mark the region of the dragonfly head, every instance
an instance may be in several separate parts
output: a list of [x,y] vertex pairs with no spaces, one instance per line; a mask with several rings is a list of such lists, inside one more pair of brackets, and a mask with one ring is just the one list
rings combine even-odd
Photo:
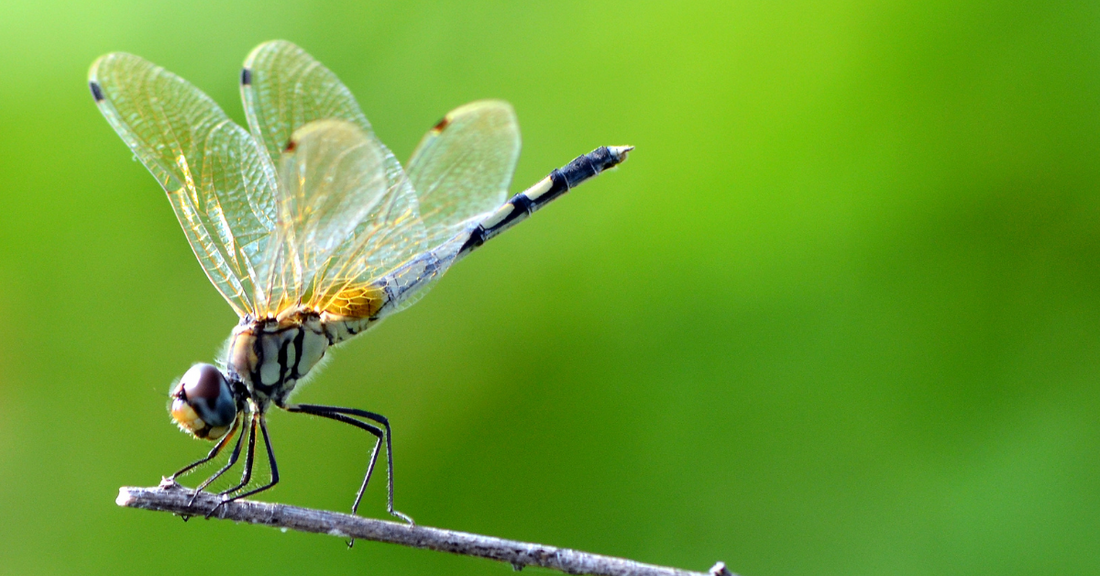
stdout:
[[170,395],[172,400],[169,408],[172,418],[181,430],[201,439],[216,440],[225,435],[231,428],[237,413],[237,407],[232,389],[226,377],[213,365],[200,363],[192,366],[173,388]]

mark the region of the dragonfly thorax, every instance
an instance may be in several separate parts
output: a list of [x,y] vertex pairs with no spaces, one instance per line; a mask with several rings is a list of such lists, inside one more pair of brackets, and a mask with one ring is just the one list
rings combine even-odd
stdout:
[[262,411],[272,401],[279,405],[283,404],[299,381],[308,374],[311,369],[318,364],[333,341],[326,333],[325,326],[321,315],[307,309],[300,309],[272,318],[257,320],[245,320],[235,328],[229,342],[227,358],[227,374],[230,379],[242,383],[246,388],[251,398]]

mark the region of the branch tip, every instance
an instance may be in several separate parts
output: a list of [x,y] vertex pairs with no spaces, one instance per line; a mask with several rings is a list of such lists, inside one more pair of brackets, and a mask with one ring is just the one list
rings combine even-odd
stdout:
[[718,561],[709,571],[710,576],[734,576],[728,569],[724,563],[725,562]]

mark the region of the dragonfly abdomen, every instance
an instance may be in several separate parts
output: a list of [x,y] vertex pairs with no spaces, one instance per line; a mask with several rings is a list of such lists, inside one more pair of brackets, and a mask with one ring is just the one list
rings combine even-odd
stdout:
[[545,178],[526,190],[514,196],[479,224],[470,234],[461,247],[458,257],[459,259],[497,235],[518,223],[536,211],[585,181],[605,170],[625,161],[627,154],[634,147],[626,146],[605,146],[578,157],[564,167],[554,170]]
[[381,318],[375,316],[371,317],[357,318],[334,315],[325,313],[322,317],[322,323],[325,336],[329,345],[334,345],[354,337],[364,332]]

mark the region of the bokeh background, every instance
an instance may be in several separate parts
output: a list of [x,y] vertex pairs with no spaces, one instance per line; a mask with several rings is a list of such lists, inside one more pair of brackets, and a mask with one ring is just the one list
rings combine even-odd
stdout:
[[[598,144],[636,144],[630,162],[575,191],[462,263],[419,304],[345,347],[297,399],[366,408],[387,414],[395,425],[398,506],[423,523],[703,570],[719,559],[743,575],[1100,573],[1100,12],[1096,2],[728,2],[194,2],[5,0],[0,23],[0,568],[2,574],[347,573],[508,574],[507,565],[369,543],[347,550],[339,539],[117,508],[113,502],[120,485],[152,485],[208,448],[176,431],[165,413],[167,387],[194,361],[210,361],[236,320],[197,265],[162,192],[97,112],[84,82],[88,65],[103,52],[127,50],[165,66],[208,92],[239,122],[238,68],[253,45],[277,37],[298,43],[343,77],[383,139],[402,159],[445,111],[475,98],[507,98],[518,110],[525,143],[514,191]],[[285,481],[265,499],[345,511],[358,484],[369,444],[362,434],[330,422],[275,412],[269,419]],[[382,481],[373,483],[362,512],[384,518]]]

